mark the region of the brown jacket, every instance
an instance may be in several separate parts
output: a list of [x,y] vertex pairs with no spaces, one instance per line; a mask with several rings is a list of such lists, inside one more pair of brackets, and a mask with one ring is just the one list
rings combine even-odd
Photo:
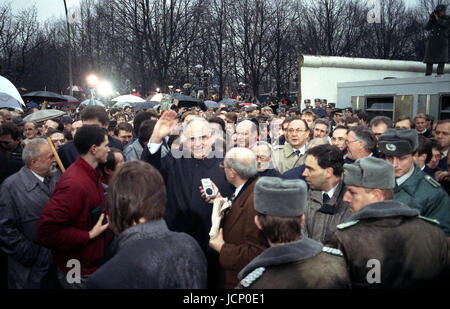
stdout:
[[353,288],[396,288],[443,287],[448,284],[450,267],[449,254],[449,244],[443,232],[437,225],[422,217],[418,217],[418,211],[398,202],[386,201],[367,205],[349,218],[350,221],[340,225],[326,245],[342,251],[347,262]]
[[340,251],[325,247],[320,243],[304,236],[301,240],[269,248],[256,258],[239,273],[240,284],[237,288],[258,289],[342,289],[351,287],[350,278],[347,269],[346,263]]
[[346,221],[347,218],[351,215],[348,204],[342,200],[346,191],[346,187],[341,179],[334,195],[324,208],[323,203],[322,191],[318,190],[309,190],[308,195],[308,203],[305,212],[305,223],[302,227],[302,234],[315,240],[323,243],[337,230],[336,226],[341,223]]
[[256,214],[254,207],[254,199],[253,195],[256,182],[256,177],[248,180],[233,202],[230,212],[225,217],[223,221],[223,236],[225,243],[222,248],[219,255],[220,267],[220,288],[225,288],[230,289],[236,287],[238,283],[237,276],[240,270],[265,249],[269,246],[262,233],[257,227],[254,222],[254,218]]

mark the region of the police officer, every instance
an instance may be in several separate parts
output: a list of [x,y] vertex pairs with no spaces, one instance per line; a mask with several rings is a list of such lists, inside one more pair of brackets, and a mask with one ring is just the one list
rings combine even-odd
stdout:
[[348,188],[343,200],[349,204],[352,215],[348,221],[337,226],[337,230],[332,236],[326,245],[342,251],[348,264],[353,288],[408,288],[442,286],[448,285],[450,267],[449,254],[449,244],[443,232],[433,220],[419,216],[419,211],[397,201],[392,201],[393,191],[395,184],[394,169],[392,165],[384,160],[372,157],[366,157],[351,164],[344,164],[344,183]]
[[318,118],[324,118],[326,117],[326,113],[325,109],[321,107],[321,100],[318,98],[317,97],[314,101],[315,104],[315,108],[313,108],[312,112],[318,116]]
[[310,109],[312,109],[311,104],[311,100],[309,99],[305,99],[304,101],[305,107],[302,111],[302,113],[307,110]]
[[255,223],[269,241],[270,247],[250,262],[238,275],[240,281],[239,288],[260,289],[274,288],[278,289],[321,288],[350,288],[350,282],[344,258],[339,250],[324,247],[321,243],[301,235],[301,227],[304,222],[304,213],[307,202],[307,186],[303,180],[284,180],[274,177],[261,177],[256,184],[254,192],[254,207],[258,214],[255,218]]
[[400,129],[401,130],[388,129],[379,138],[379,150],[384,153],[387,161],[394,165],[396,181],[394,191],[394,200],[405,204],[413,208],[418,209],[421,215],[427,217],[438,220],[442,229],[443,228],[448,238],[450,235],[450,199],[446,192],[441,188],[440,184],[431,177],[425,173],[415,164],[414,155],[418,147],[418,134],[416,130]]

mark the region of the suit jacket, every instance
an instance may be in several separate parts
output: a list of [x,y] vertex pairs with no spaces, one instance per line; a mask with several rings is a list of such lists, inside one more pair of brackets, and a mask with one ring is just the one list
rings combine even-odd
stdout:
[[248,180],[233,202],[231,210],[225,217],[223,221],[223,236],[225,243],[222,248],[219,255],[220,267],[220,288],[232,289],[238,285],[238,280],[237,275],[250,261],[270,246],[262,233],[257,227],[254,222],[254,218],[257,213],[254,208],[254,199],[253,195],[256,182],[256,177]]
[[305,211],[305,223],[302,227],[302,234],[317,241],[324,243],[336,230],[336,226],[341,223],[346,221],[351,214],[348,204],[342,200],[346,191],[346,187],[341,179],[333,196],[327,205],[331,206],[330,210],[335,211],[335,214],[330,213],[323,206],[323,202],[322,191],[309,189],[308,194],[308,204]]

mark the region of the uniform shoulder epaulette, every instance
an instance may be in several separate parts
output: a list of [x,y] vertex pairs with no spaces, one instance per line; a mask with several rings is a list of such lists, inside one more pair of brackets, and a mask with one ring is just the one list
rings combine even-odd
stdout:
[[355,221],[351,221],[347,222],[337,225],[337,228],[342,230],[343,229],[347,228],[356,224],[360,221],[358,220],[353,220]]
[[338,249],[325,246],[322,249],[322,251],[333,255],[339,256],[343,256],[343,255],[342,251]]
[[438,220],[422,216],[418,215],[420,216],[417,217],[425,221],[438,225],[440,225],[440,222]]
[[425,180],[433,186],[433,187],[438,188],[441,186],[439,182],[434,179],[434,178],[429,175],[426,174],[424,177]]
[[259,278],[261,277],[265,270],[265,268],[263,267],[258,267],[247,275],[247,276],[240,281],[241,285],[247,288],[248,287]]

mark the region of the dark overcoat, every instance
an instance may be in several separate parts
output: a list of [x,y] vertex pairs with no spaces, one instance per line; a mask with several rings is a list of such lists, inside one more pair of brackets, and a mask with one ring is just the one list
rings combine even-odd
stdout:
[[440,63],[448,61],[448,38],[450,26],[450,16],[441,16],[437,21],[433,21],[429,20],[425,26],[425,30],[430,32],[428,37],[425,43],[425,54],[423,62],[428,63]]

